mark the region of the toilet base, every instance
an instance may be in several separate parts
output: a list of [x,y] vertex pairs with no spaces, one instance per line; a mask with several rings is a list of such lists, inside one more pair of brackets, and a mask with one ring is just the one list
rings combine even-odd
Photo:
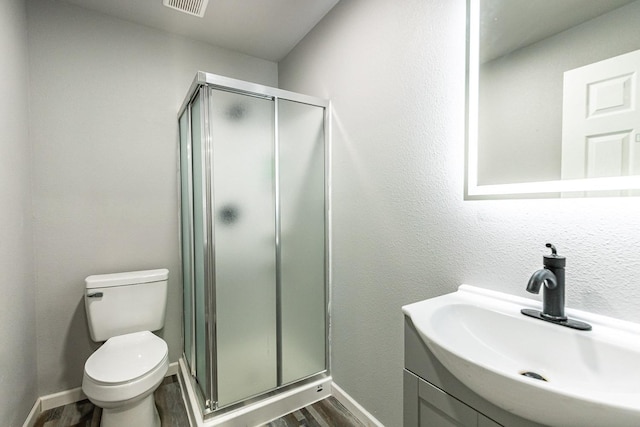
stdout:
[[149,395],[142,399],[133,403],[114,408],[102,408],[101,427],[122,427],[126,426],[147,427],[161,427],[160,418],[155,403],[153,393],[149,393]]

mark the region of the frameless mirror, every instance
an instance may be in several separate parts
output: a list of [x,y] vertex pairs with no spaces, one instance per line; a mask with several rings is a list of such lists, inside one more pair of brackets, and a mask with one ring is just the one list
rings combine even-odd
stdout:
[[640,195],[640,88],[637,79],[640,74],[640,39],[638,31],[640,0],[468,0],[467,125],[467,157],[466,198],[488,198],[494,196],[533,194],[554,197],[594,195]]

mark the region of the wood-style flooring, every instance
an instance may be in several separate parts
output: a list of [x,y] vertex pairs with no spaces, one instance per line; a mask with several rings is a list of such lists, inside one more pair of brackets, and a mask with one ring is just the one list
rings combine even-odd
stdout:
[[[96,427],[100,426],[100,420],[102,412],[101,408],[95,407],[89,400],[82,400],[82,401],[51,409],[44,412],[39,416],[34,427]],[[182,399],[180,387],[177,376],[173,375],[165,378],[154,394],[155,401],[161,420],[163,427],[189,427],[190,425],[184,404]]]
[[[365,427],[362,423],[357,419],[339,402],[333,397],[329,397],[323,400],[286,415],[267,424],[262,427]],[[99,427],[102,410],[87,400],[78,402],[55,408],[43,412],[36,421],[35,427]],[[154,394],[155,400],[163,427],[189,427],[188,417],[184,405],[178,380],[176,376],[171,376],[166,378]]]
[[364,427],[364,424],[356,418],[338,401],[331,396],[320,401],[284,416],[265,425],[267,427]]

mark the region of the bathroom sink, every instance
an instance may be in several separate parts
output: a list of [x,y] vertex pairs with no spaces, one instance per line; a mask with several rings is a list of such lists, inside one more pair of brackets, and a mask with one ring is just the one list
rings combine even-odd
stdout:
[[520,314],[522,308],[540,309],[540,304],[532,300],[461,284],[457,292],[404,306],[403,311],[411,320],[423,341],[444,367],[469,388],[497,406],[529,420],[552,426],[623,426],[640,425],[640,325],[577,310],[567,309],[567,315],[592,324],[592,331],[580,331],[544,322]]

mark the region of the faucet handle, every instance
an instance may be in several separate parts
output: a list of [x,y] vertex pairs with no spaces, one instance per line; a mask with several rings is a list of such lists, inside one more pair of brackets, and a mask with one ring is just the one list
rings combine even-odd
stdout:
[[566,258],[557,254],[557,250],[555,246],[550,243],[546,243],[546,247],[551,249],[552,253],[549,255],[543,255],[543,265],[548,268],[564,268],[566,264]]
[[546,247],[551,249],[552,253],[553,256],[557,255],[557,251],[555,246],[554,245],[550,243],[546,243]]

